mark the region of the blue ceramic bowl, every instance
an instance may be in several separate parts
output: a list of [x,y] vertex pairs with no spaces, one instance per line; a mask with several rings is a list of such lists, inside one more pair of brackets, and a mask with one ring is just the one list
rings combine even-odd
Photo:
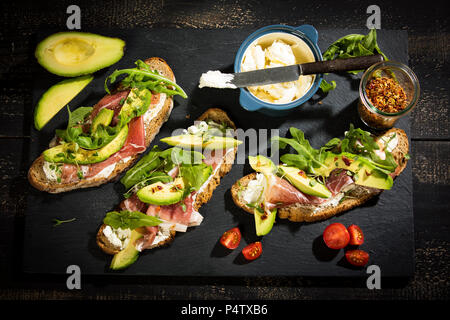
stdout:
[[[241,45],[236,55],[234,63],[234,72],[236,73],[241,71],[241,62],[248,47],[257,39],[270,33],[287,33],[297,37],[304,41],[311,50],[316,61],[322,61],[322,55],[317,43],[318,39],[318,32],[312,25],[302,25],[298,27],[295,27],[283,25],[270,25],[257,30],[250,35]],[[323,76],[322,74],[317,74],[313,83],[309,90],[300,98],[289,103],[283,104],[275,104],[263,101],[256,97],[245,88],[241,88],[239,101],[241,106],[248,111],[257,111],[270,116],[284,116],[290,113],[297,107],[309,100],[316,92],[319,89]]]

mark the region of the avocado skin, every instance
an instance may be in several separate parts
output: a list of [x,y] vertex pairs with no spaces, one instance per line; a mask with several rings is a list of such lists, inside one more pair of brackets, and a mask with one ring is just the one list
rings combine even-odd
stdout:
[[[107,67],[117,62],[123,57],[124,53],[125,43],[122,39],[102,36],[97,34],[83,32],[69,31],[67,32],[61,32],[50,35],[38,44],[35,51],[35,56],[39,64],[48,71],[59,76],[70,77],[91,74],[99,70]],[[78,63],[61,63],[55,56],[55,46],[62,44],[62,47],[73,45],[75,48],[78,42],[78,49],[82,50],[88,50],[89,56]],[[79,55],[81,52],[74,52],[74,55]],[[59,58],[61,61],[62,54]]]
[[128,245],[122,250],[114,255],[110,265],[110,269],[115,270],[119,270],[124,269],[131,265],[137,260],[139,256],[139,252],[135,246],[135,242],[139,239],[143,237],[143,234],[137,229],[132,230],[130,239]]
[[[47,162],[80,164],[81,165],[101,162],[109,158],[113,154],[121,149],[127,139],[128,133],[128,126],[124,126],[112,141],[103,147],[97,150],[88,150],[80,149],[76,150],[76,143],[67,143],[48,149],[43,152],[44,158]],[[72,151],[73,158],[67,156],[67,151]]]

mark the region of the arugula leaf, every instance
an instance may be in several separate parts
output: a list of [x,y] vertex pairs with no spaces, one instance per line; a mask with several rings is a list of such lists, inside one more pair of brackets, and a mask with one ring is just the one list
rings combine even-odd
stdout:
[[[381,54],[387,62],[387,56],[382,52],[377,43],[376,29],[371,29],[367,35],[357,34],[350,34],[340,38],[330,45],[327,50],[323,54],[323,61],[343,58],[347,58],[377,54]],[[333,81],[329,83],[323,79],[320,86],[323,92],[326,93],[336,88],[336,83]],[[364,70],[355,70],[347,72],[351,74],[356,74]]]
[[344,139],[342,140],[340,148],[342,152],[347,152],[359,155],[365,158],[374,165],[388,173],[395,171],[397,164],[391,152],[384,150],[386,157],[383,161],[374,150],[379,150],[379,146],[372,137],[371,133],[358,128],[354,128],[353,124],[350,124],[350,127]]
[[93,108],[91,107],[80,107],[71,112],[68,106],[67,109],[69,114],[68,127],[72,127],[78,124],[81,124],[88,115],[92,112]]
[[140,212],[136,211],[124,211],[116,212],[118,211],[113,211],[107,213],[105,218],[103,219],[103,223],[112,227],[116,229],[118,228],[125,229],[130,229],[132,230],[140,227],[149,226],[155,226],[159,225],[162,221],[154,216],[150,216]]
[[159,167],[161,163],[160,156],[161,151],[158,146],[154,146],[151,151],[144,156],[123,176],[120,181],[124,186],[127,189],[131,188],[134,185],[138,183],[148,177],[152,172],[154,170]]
[[184,165],[180,166],[180,174],[183,178],[185,185],[186,189],[190,190],[194,189],[195,190],[199,190],[200,188],[209,177],[212,173],[213,170],[211,165],[203,163],[196,165]]
[[185,164],[189,165],[194,164],[200,164],[204,158],[203,153],[195,151],[187,150],[177,147],[173,147],[165,150],[161,152],[160,156],[168,161],[169,161],[175,165]]
[[272,138],[273,141],[278,140],[280,148],[283,149],[289,144],[299,155],[284,155],[279,158],[283,163],[294,166],[311,173],[315,172],[317,168],[322,167],[326,167],[323,161],[326,157],[327,151],[324,149],[319,150],[312,148],[308,140],[304,138],[304,133],[300,130],[291,126],[290,132],[293,138],[292,139],[277,137]]
[[120,82],[126,87],[146,88],[153,92],[164,93],[169,96],[178,95],[182,96],[183,98],[187,98],[187,95],[181,87],[174,82],[162,76],[157,72],[151,70],[143,61],[139,60],[134,63],[138,66],[137,67],[128,69],[116,70],[109,76],[106,78],[104,86],[107,93],[111,93],[108,87],[108,81],[113,84],[119,75],[127,74],[128,75]]

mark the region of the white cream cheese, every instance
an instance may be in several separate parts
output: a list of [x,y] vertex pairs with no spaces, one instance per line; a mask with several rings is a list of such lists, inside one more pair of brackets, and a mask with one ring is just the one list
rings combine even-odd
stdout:
[[242,196],[243,201],[247,204],[252,203],[259,203],[263,196],[264,191],[266,183],[265,175],[261,173],[257,173],[256,177],[257,178],[250,181],[247,186],[243,191]]
[[61,176],[61,172],[57,169],[62,165],[58,165],[58,164],[45,161],[44,160],[43,169],[43,170],[46,176],[47,180],[52,181],[57,181]]
[[121,250],[125,248],[127,246],[131,236],[131,229],[123,229],[119,228],[115,229],[108,225],[105,225],[107,226],[103,229],[103,233],[110,243],[115,247]]
[[223,89],[224,88],[231,88],[233,89],[237,87],[233,84],[230,82],[233,80],[234,76],[233,74],[226,74],[219,71],[209,71],[207,72],[202,74],[200,78],[199,84],[199,88],[208,87],[219,88]]
[[208,129],[209,125],[204,121],[196,121],[194,124],[186,129],[183,130],[183,134],[200,135],[200,136],[204,134]]
[[160,93],[160,98],[157,104],[152,108],[149,107],[149,108],[143,117],[144,117],[144,123],[147,124],[159,113],[164,105],[167,98],[167,95],[164,93]]
[[[247,50],[244,56],[241,66],[241,71],[245,72],[255,70],[292,65],[298,63],[293,50],[293,46],[288,44],[281,40],[275,40],[268,46],[264,50],[260,44],[251,45]],[[296,81],[258,86],[248,88],[251,93],[260,99],[270,103],[281,104],[288,103],[302,97],[310,88],[314,80],[314,76],[313,75],[302,76]]]

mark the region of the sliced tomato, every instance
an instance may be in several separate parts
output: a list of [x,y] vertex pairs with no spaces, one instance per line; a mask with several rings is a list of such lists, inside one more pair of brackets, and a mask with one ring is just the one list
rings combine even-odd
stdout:
[[352,245],[362,245],[364,241],[364,236],[362,231],[360,227],[356,225],[353,224],[348,227],[348,231],[350,235],[350,239],[349,244]]
[[345,253],[346,258],[349,263],[355,266],[365,266],[368,262],[369,258],[369,254],[367,252],[357,249],[359,250],[350,250]]
[[339,223],[333,223],[326,227],[323,233],[323,239],[328,248],[335,249],[341,249],[347,246],[349,242],[350,238],[349,233],[347,229],[343,224]]
[[233,249],[237,248],[240,242],[241,238],[241,233],[239,229],[240,228],[235,227],[223,233],[223,234],[220,239],[220,243],[225,247],[229,249]]
[[254,260],[258,258],[262,253],[262,246],[260,241],[249,244],[244,249],[243,247],[242,253],[246,260]]

